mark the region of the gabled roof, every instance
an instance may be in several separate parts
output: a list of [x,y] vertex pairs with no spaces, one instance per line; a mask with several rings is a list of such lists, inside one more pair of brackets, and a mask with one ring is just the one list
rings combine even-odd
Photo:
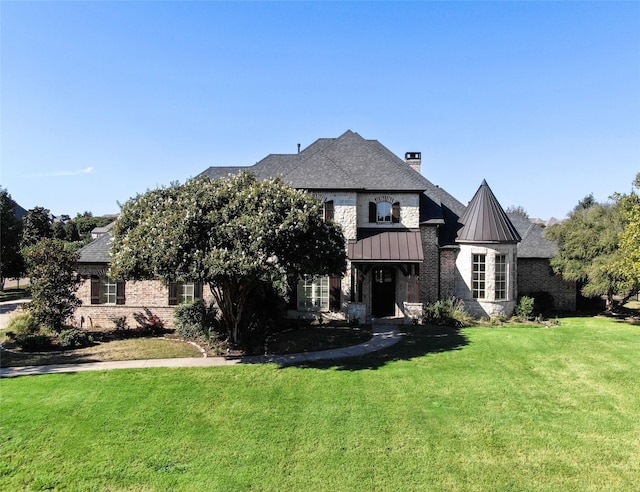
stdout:
[[518,246],[517,254],[518,258],[553,258],[557,252],[557,243],[544,237],[544,228],[530,219],[516,213],[512,213],[508,215],[512,223],[516,228],[522,239]]
[[107,264],[111,262],[111,258],[110,251],[113,238],[110,232],[101,235],[96,239],[79,250],[80,257],[78,263],[102,263]]
[[325,189],[344,190],[405,191],[424,191],[436,187],[376,140],[366,140],[356,133],[349,130],[337,138],[322,138],[317,140],[298,154],[271,154],[251,167],[210,167],[201,174],[214,178],[220,177],[246,170],[253,172],[262,180],[278,176],[295,188],[312,190]]
[[456,242],[491,243],[508,243],[521,241],[521,237],[502,208],[485,180],[484,180],[468,206],[460,221],[464,226],[458,232]]

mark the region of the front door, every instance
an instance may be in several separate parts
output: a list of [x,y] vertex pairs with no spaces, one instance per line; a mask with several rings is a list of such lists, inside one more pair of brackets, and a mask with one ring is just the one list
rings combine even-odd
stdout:
[[377,318],[380,317],[394,316],[395,312],[396,298],[395,299],[396,289],[396,270],[392,267],[378,267],[373,270],[372,297],[372,315]]

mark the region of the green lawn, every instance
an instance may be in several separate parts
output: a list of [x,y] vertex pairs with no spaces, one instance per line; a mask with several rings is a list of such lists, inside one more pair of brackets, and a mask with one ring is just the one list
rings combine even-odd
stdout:
[[517,326],[455,330],[411,327],[401,344],[378,355],[302,367],[263,365],[181,369],[150,369],[24,377],[0,381],[0,490],[116,490],[387,491],[439,490],[500,491],[636,491],[640,482],[640,327],[601,318],[571,318],[552,328]]

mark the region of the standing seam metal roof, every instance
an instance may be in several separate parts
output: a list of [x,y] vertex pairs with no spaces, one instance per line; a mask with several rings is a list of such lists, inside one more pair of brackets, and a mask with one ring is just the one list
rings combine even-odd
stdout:
[[479,242],[500,243],[517,242],[521,241],[521,237],[502,208],[484,179],[460,220],[463,226],[458,233],[456,242]]

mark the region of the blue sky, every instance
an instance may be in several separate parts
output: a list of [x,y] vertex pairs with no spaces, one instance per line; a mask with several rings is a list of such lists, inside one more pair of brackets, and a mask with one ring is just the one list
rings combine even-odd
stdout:
[[294,153],[321,137],[337,137],[349,128],[368,139],[376,139],[402,158],[405,151],[422,151],[424,175],[466,204],[485,178],[504,207],[521,205],[533,217],[562,217],[587,193],[603,201],[614,192],[629,192],[634,175],[640,171],[640,2],[416,2],[23,2],[1,1],[1,19],[1,185],[24,207],[44,206],[57,215],[91,211],[97,215],[119,211],[118,203],[156,186],[193,177],[211,165],[251,165],[270,153]]

